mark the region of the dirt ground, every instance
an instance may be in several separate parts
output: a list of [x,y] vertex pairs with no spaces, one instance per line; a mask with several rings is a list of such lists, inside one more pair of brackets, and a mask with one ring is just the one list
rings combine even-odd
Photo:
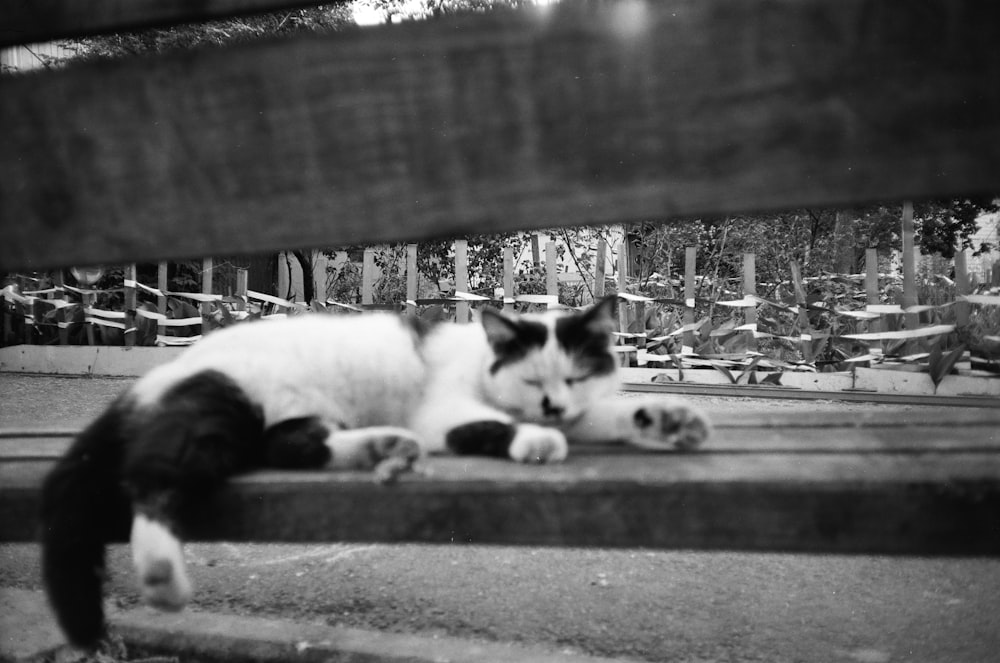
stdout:
[[[732,661],[886,663],[891,661],[982,663],[995,660],[1000,647],[1000,560],[673,552],[638,550],[590,550],[440,545],[379,545],[341,543],[322,545],[194,544],[186,551],[196,588],[195,605],[200,609],[423,634],[441,634],[524,643],[583,653],[649,660],[699,663]],[[86,421],[128,384],[128,380],[37,377],[0,374],[0,427],[41,426],[75,427]],[[692,397],[711,414],[765,409],[850,411],[880,407],[824,401],[813,403]],[[0,587],[39,588],[36,545],[0,545]],[[124,606],[135,605],[127,548],[114,545],[110,555],[112,600]]]

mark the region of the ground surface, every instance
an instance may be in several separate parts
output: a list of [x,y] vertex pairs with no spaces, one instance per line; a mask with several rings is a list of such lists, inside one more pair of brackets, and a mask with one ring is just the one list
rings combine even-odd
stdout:
[[[1000,649],[1000,560],[971,560],[589,550],[539,549],[495,547],[338,544],[317,546],[203,544],[189,545],[188,559],[197,589],[197,608],[243,615],[277,616],[306,621],[421,634],[441,634],[534,644],[584,653],[659,661],[704,662],[712,661],[983,662],[996,660]],[[35,377],[0,374],[0,427],[49,425],[63,428],[81,425],[129,383],[125,380]],[[0,587],[38,588],[38,549],[32,545],[0,545]],[[696,398],[710,413],[760,409],[856,411],[876,405]],[[126,548],[116,545],[111,552],[111,596],[122,606],[135,605]]]

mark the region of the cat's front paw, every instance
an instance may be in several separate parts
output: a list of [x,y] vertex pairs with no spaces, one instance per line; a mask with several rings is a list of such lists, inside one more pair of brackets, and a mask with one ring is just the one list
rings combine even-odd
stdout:
[[706,416],[695,408],[682,402],[662,400],[640,403],[632,410],[630,424],[632,432],[628,439],[631,444],[645,448],[659,449],[670,448],[684,451],[694,449],[703,443],[710,436],[711,426]]
[[422,446],[418,437],[407,429],[388,426],[338,431],[327,441],[332,453],[331,466],[335,469],[361,469],[374,471],[376,481],[383,483],[392,482],[404,473],[411,471],[422,455]]
[[535,464],[561,462],[568,456],[568,444],[565,436],[561,431],[551,428],[529,424],[519,424],[508,451],[510,457],[515,461]]

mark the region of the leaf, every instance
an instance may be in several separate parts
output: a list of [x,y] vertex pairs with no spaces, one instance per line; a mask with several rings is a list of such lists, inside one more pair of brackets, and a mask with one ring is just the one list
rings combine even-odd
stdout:
[[942,355],[939,347],[936,344],[929,357],[929,373],[936,390],[939,385],[943,380],[951,371],[962,356],[966,349],[964,345],[960,345],[955,348],[945,355]]
[[731,384],[737,384],[737,379],[729,369],[715,362],[711,362],[712,366],[728,378]]
[[783,374],[780,372],[775,372],[768,375],[761,380],[760,384],[771,384],[777,386],[781,386],[781,379]]
[[753,376],[755,373],[755,369],[758,364],[763,357],[760,355],[755,355],[751,361],[741,372],[737,378],[736,384],[746,376]]
[[676,354],[671,354],[670,356],[673,364],[676,368],[678,372],[678,380],[682,382],[684,381],[683,362],[680,356]]

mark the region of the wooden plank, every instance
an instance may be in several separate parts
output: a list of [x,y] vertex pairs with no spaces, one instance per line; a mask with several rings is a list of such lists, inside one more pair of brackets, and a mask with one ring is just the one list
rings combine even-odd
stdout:
[[498,12],[98,65],[0,79],[0,123],[5,132],[0,158],[0,216],[7,222],[0,263],[7,269],[267,251],[276,247],[329,246],[655,218],[995,191],[1000,187],[1000,33],[1000,4],[985,2],[867,0],[776,2],[769,0],[638,1],[629,3],[565,2],[538,11]]
[[417,308],[414,302],[417,300],[418,282],[418,244],[411,243],[406,246],[406,297],[407,301],[406,308],[406,313],[411,316],[417,314]]
[[[673,455],[657,454],[577,454],[562,466],[538,467],[485,459],[440,458],[428,463],[434,476],[409,476],[392,486],[377,485],[364,473],[262,472],[241,477],[204,503],[190,530],[192,540],[462,542],[479,544],[542,545],[899,554],[1000,555],[1000,533],[995,524],[1000,502],[1000,454],[962,451],[913,454],[849,454],[824,451],[812,454],[771,452]],[[50,462],[0,463],[0,542],[33,540],[35,533],[39,483]],[[118,539],[128,536],[127,521],[116,524]]]
[[[845,422],[843,416],[830,413],[813,421],[808,411],[801,411],[798,416],[758,417],[748,413],[741,413],[738,420],[718,421],[713,439],[698,454],[754,454],[775,452],[801,454],[833,453],[856,454],[896,454],[964,451],[1000,455],[1000,416],[963,413],[963,417],[907,417],[904,423],[891,423],[880,417],[853,417]],[[54,459],[66,451],[73,436],[56,434],[27,436],[0,431],[0,462]],[[621,445],[589,444],[573,446],[573,454],[636,454],[635,450]]]
[[[742,276],[742,291],[745,296],[757,296],[756,287],[756,255],[753,253],[743,253]],[[757,319],[757,310],[755,306],[748,306],[743,309],[744,315],[744,324],[751,325],[756,329]],[[747,350],[756,352],[758,348],[757,341],[752,332],[747,332]]]
[[[468,255],[468,241],[464,239],[458,239],[454,241],[455,261],[455,277],[456,291],[463,292],[468,292],[469,288]],[[463,324],[470,322],[470,304],[466,301],[461,301],[456,304],[455,308],[456,322]]]
[[375,255],[374,248],[369,247],[364,249],[363,255],[362,274],[362,289],[361,294],[363,306],[371,306],[374,302],[374,286],[376,278],[376,274]]
[[85,2],[70,0],[33,0],[29,2],[6,2],[0,10],[0,47],[105,33],[118,32],[283,9],[288,9],[317,4],[306,0],[205,0],[195,3],[185,0],[102,0],[98,2]]

